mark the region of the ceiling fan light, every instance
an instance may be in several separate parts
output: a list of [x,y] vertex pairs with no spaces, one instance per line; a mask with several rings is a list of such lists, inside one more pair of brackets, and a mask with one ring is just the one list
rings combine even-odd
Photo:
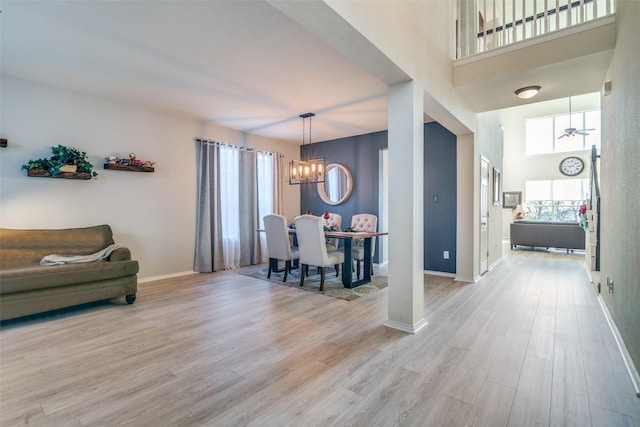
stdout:
[[528,99],[533,97],[537,95],[541,88],[541,86],[528,86],[516,90],[515,93],[519,98],[524,99]]

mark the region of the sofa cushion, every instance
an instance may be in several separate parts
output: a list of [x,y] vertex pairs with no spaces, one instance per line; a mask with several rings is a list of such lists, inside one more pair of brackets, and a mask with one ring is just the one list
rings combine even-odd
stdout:
[[96,261],[87,263],[45,266],[36,265],[32,266],[0,270],[0,294],[4,294],[63,286],[103,280],[132,275],[138,272],[139,266],[137,261],[119,261],[115,262],[103,261]]
[[52,254],[75,255],[85,255],[95,253],[114,243],[111,229],[109,225],[99,225],[90,227],[67,229],[32,229],[28,230],[8,229],[0,229],[0,245],[2,252],[0,259],[0,269],[23,267],[33,265],[38,265],[44,256]]

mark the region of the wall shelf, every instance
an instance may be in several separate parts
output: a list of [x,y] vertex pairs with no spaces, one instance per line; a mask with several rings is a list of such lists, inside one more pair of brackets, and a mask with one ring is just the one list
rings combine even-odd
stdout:
[[54,178],[71,179],[84,180],[88,180],[92,178],[92,174],[85,172],[62,172],[56,175],[51,175],[47,170],[30,169],[28,172],[28,176],[33,177]]
[[109,164],[104,164],[104,169],[108,169],[125,171],[138,172],[154,172],[154,167],[146,167],[141,165],[119,164]]

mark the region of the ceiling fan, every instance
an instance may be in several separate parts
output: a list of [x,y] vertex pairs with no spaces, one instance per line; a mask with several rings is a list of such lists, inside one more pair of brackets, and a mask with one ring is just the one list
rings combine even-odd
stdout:
[[571,97],[569,97],[569,127],[565,129],[563,134],[556,139],[560,139],[566,137],[570,138],[579,135],[584,136],[589,135],[588,131],[594,131],[594,128],[588,129],[581,129],[579,130],[571,126],[571,118],[572,114],[571,109]]

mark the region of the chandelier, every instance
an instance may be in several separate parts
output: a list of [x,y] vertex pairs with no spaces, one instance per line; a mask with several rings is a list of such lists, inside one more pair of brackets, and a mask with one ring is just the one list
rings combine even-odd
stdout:
[[[289,184],[291,185],[307,183],[316,183],[325,181],[325,158],[314,158],[316,159],[300,160],[292,160],[289,165]],[[305,122],[308,118],[309,126],[309,144],[311,144],[311,118],[316,114],[312,113],[306,113],[298,116],[303,119],[303,134],[302,145],[305,146]]]

